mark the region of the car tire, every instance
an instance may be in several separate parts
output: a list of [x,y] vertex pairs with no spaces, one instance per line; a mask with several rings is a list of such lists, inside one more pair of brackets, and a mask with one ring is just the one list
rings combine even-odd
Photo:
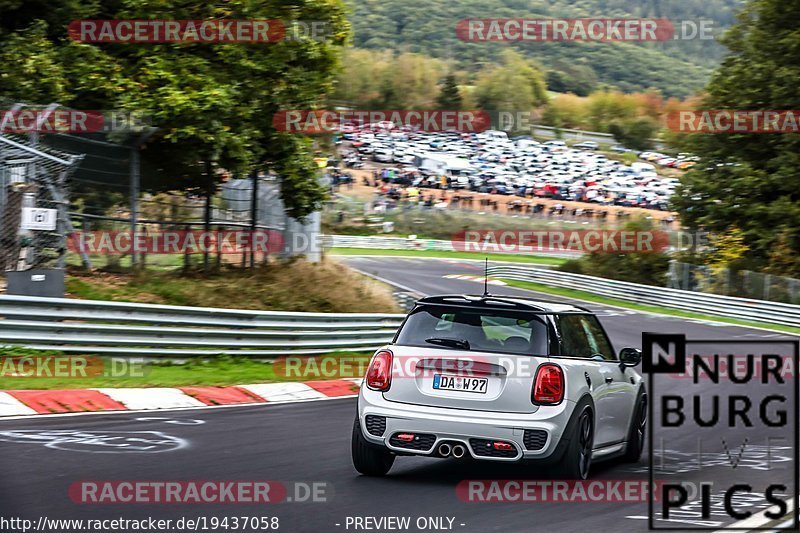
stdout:
[[628,434],[626,450],[622,460],[633,463],[639,462],[644,447],[648,411],[647,400],[647,396],[641,389],[637,397],[636,406],[632,417]]
[[576,415],[575,422],[561,462],[560,473],[565,479],[588,480],[591,463],[594,432],[594,420],[593,411],[589,405],[578,406],[579,411]]
[[396,457],[388,451],[366,441],[362,434],[358,418],[356,417],[353,428],[351,448],[353,465],[358,472],[364,475],[371,476],[385,476],[391,468]]

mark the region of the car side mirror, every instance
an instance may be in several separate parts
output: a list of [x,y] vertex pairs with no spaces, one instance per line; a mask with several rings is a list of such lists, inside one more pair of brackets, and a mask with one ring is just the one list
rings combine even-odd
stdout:
[[619,359],[622,366],[629,367],[634,367],[640,364],[642,358],[642,354],[641,350],[635,348],[627,347],[621,349],[619,355]]

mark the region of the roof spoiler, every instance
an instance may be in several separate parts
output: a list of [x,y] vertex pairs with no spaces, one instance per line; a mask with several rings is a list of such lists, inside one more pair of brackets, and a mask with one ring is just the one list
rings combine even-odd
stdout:
[[[439,305],[463,307],[472,307],[481,306],[486,308],[531,311],[543,314],[549,314],[552,312],[538,304],[571,305],[581,312],[592,313],[589,309],[573,304],[567,304],[560,302],[538,299],[534,300],[523,297],[514,297],[508,298],[497,296],[469,295],[438,295],[436,296],[428,296],[417,301],[417,305]],[[530,302],[521,302],[515,300],[530,300]]]

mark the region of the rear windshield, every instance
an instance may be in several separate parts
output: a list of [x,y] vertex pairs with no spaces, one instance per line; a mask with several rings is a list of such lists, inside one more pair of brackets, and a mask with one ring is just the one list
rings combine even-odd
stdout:
[[472,309],[441,306],[422,306],[412,312],[397,336],[396,343],[402,345],[431,347],[531,355],[547,355],[547,327],[540,316],[522,312],[495,310]]

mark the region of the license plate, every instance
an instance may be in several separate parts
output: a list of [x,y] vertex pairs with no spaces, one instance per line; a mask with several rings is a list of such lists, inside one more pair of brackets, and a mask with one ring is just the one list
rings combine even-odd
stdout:
[[434,374],[433,389],[438,390],[447,390],[463,392],[468,392],[482,394],[486,394],[488,383],[488,378],[469,377],[438,374]]

